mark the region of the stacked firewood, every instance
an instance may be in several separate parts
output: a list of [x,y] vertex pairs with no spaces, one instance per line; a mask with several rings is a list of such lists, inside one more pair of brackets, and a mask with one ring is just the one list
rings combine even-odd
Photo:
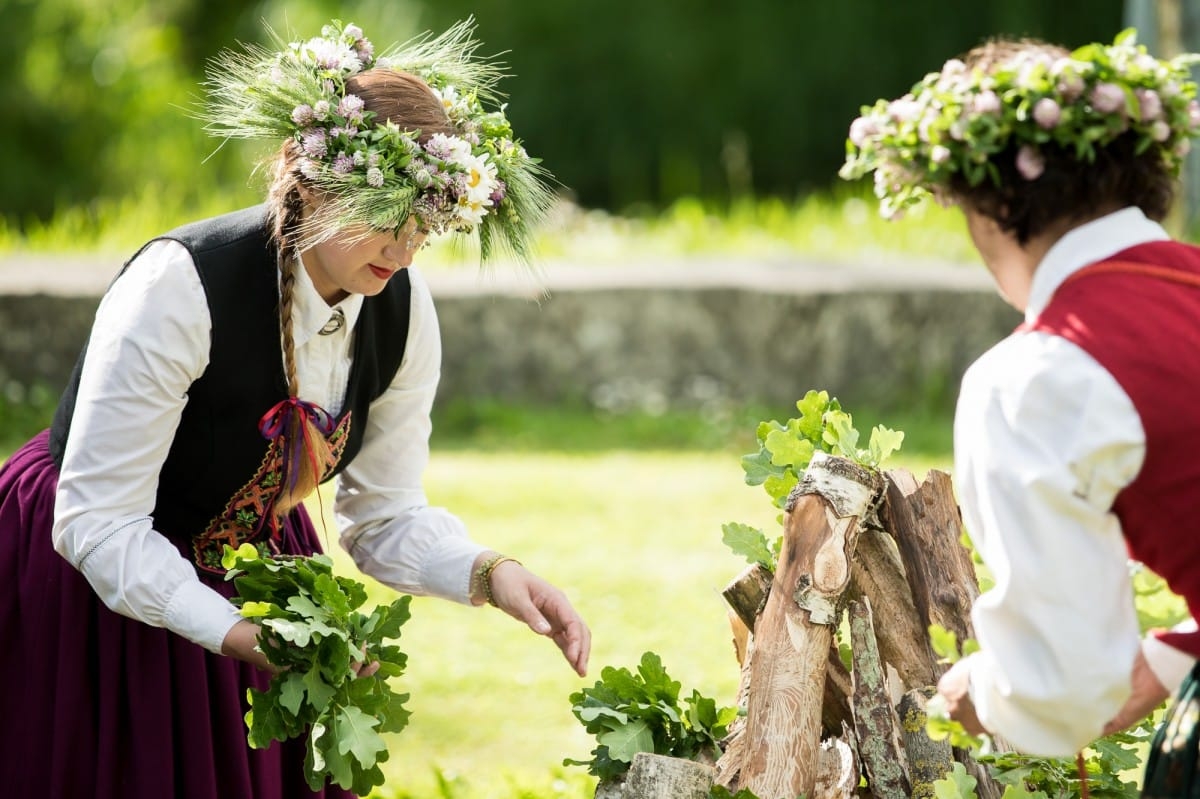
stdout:
[[[932,470],[921,484],[906,470],[875,472],[846,459],[817,453],[787,502],[782,546],[774,574],[760,566],[750,567],[725,589],[741,673],[738,703],[747,709],[727,737],[715,768],[639,754],[621,794],[628,799],[706,797],[713,781],[734,793],[745,787],[762,799],[811,799],[933,797],[932,783],[948,773],[958,759],[977,780],[979,799],[998,799],[1001,789],[969,755],[925,735],[925,706],[944,667],[931,649],[929,626],[938,623],[962,640],[972,636],[969,610],[979,590],[970,554],[961,541],[961,518],[948,474]],[[851,667],[847,669],[837,643],[849,643]]]

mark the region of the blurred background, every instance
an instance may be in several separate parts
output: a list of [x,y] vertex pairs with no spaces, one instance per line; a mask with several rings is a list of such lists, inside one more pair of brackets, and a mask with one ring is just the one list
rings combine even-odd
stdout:
[[[1028,35],[1075,46],[1112,37],[1133,22],[1155,54],[1166,57],[1197,34],[1198,2],[1178,0],[840,0],[344,0],[0,0],[0,382],[0,460],[47,422],[104,287],[139,243],[182,222],[260,202],[264,190],[254,146],[216,146],[191,115],[202,101],[205,61],[234,42],[264,42],[264,25],[306,39],[332,17],[360,25],[378,48],[474,15],[484,54],[503,53],[513,127],[562,183],[562,202],[541,241],[542,271],[474,270],[469,245],[424,251],[421,263],[437,299],[446,350],[426,493],[463,517],[480,541],[513,554],[563,587],[596,633],[590,678],[573,677],[550,646],[496,615],[418,599],[404,637],[414,721],[391,748],[386,799],[581,799],[595,784],[561,759],[585,759],[593,744],[570,715],[567,697],[610,665],[634,667],[643,651],[654,650],[682,686],[733,704],[738,676],[719,590],[745,566],[721,544],[721,525],[737,521],[778,533],[777,508],[744,482],[738,456],[755,450],[758,421],[789,418],[808,388],[837,394],[864,434],[878,422],[907,432],[899,466],[949,469],[951,417],[961,371],[1019,319],[996,295],[954,211],[930,207],[896,224],[880,221],[868,188],[838,182],[848,125],[864,104],[901,95],[924,74],[992,35]],[[327,514],[329,494],[313,510]]]
[[[977,2],[850,0],[838,3],[690,0],[474,0],[161,0],[0,0],[0,107],[4,108],[0,137],[0,292],[96,295],[139,243],[180,223],[260,202],[265,182],[255,167],[271,146],[212,141],[197,122],[207,60],[238,42],[263,42],[268,25],[289,39],[313,36],[331,17],[360,24],[379,47],[474,16],[482,54],[497,54],[512,75],[503,84],[514,129],[556,175],[563,199],[541,241],[551,304],[531,305],[538,288],[513,278],[432,278],[465,345],[459,354],[448,336],[441,430],[513,429],[493,404],[655,412],[788,404],[814,385],[879,410],[949,414],[961,369],[1014,323],[978,269],[936,270],[977,264],[957,213],[930,207],[899,224],[881,221],[866,186],[847,186],[837,178],[849,122],[875,98],[899,96],[923,74],[993,35],[1030,35],[1074,46],[1113,37],[1125,24],[1142,22],[1154,50],[1170,51],[1192,21],[1182,0],[1013,0]],[[49,325],[34,355],[0,354],[0,388],[10,417],[38,390],[53,397],[78,344],[61,326]],[[27,318],[88,318],[88,302],[75,309],[0,306],[0,322],[28,331]],[[461,292],[516,295],[512,313],[482,322],[478,302],[454,305]],[[494,356],[478,347],[515,328],[545,337]],[[422,253],[422,267],[470,263],[470,244]],[[789,339],[815,342],[777,360],[771,330],[794,323]],[[887,293],[875,310],[843,296],[847,290]],[[73,287],[67,277],[86,267],[92,279]],[[636,306],[619,289],[640,289]]]
[[626,214],[653,214],[686,197],[721,206],[743,196],[795,199],[834,187],[848,124],[864,103],[901,94],[921,75],[993,34],[1029,34],[1073,45],[1112,37],[1123,23],[1122,0],[1009,0],[966,4],[941,0],[816,2],[683,0],[521,0],[346,0],[159,0],[4,0],[0,5],[0,101],[5,109],[0,144],[8,158],[0,179],[0,214],[9,230],[22,231],[70,208],[156,197],[183,208],[207,205],[214,193],[255,199],[258,186],[248,191],[246,154],[233,146],[217,152],[185,110],[198,100],[206,59],[237,41],[263,41],[264,21],[279,32],[311,36],[331,17],[358,22],[378,46],[475,15],[483,54],[501,52],[513,75],[502,87],[513,97],[508,114],[530,151],[541,155],[579,206]]

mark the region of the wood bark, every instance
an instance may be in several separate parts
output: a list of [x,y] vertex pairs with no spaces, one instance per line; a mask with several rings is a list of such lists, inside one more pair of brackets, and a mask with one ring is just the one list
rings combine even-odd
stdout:
[[860,773],[854,737],[850,728],[844,727],[840,736],[835,735],[825,739],[821,744],[817,774],[811,799],[851,799],[856,796],[860,780]]
[[912,474],[904,470],[889,470],[886,475],[883,505],[879,514],[883,524],[895,539],[922,630],[935,623],[955,633],[960,642],[971,636],[970,611],[979,590],[970,554],[961,541],[963,530],[961,517],[949,475],[933,469],[919,485]]
[[624,799],[709,799],[715,772],[712,766],[686,759],[669,757],[644,752],[640,752],[635,755],[625,779],[624,788],[621,795]]
[[848,606],[853,662],[853,684],[852,705],[860,757],[867,775],[872,795],[878,799],[905,799],[909,794],[904,751],[900,743],[899,724],[889,693],[886,672],[879,656],[869,598],[864,597],[860,600],[852,600]]
[[[831,645],[827,666],[825,686],[822,703],[822,725],[825,735],[837,735],[845,723],[852,726],[852,716],[849,699],[852,689],[851,675],[842,661],[835,641]],[[730,609],[728,613],[736,660],[743,672],[738,693],[738,706],[743,705],[748,694],[749,671],[745,667],[752,636],[740,614]],[[766,587],[760,594],[765,601],[773,577],[770,572],[757,565],[747,570],[733,583],[741,583],[751,579],[756,585]],[[744,592],[734,592],[735,597],[747,596]],[[726,599],[731,599],[727,592]]]
[[[950,476],[942,471],[930,470],[923,482],[919,484],[911,473],[899,469],[887,471],[880,518],[884,527],[895,539],[918,616],[924,629],[935,623],[954,633],[960,643],[975,636],[970,619],[970,610],[979,593],[975,569],[969,552],[962,542],[963,527]],[[977,792],[980,799],[1000,799],[1002,788],[967,752],[954,749],[954,755],[978,781]],[[994,738],[1000,751],[1010,748],[1001,738]],[[939,676],[945,667],[936,663],[935,668]]]
[[880,659],[894,668],[905,690],[932,685],[939,675],[934,655],[928,643],[928,624],[924,623],[917,611],[895,540],[885,532],[866,529],[860,537],[854,554],[852,574],[854,595],[869,597],[873,606],[886,610],[886,620],[875,625]]
[[905,694],[898,706],[902,741],[906,752],[912,799],[932,799],[935,795],[932,783],[942,779],[953,767],[954,759],[952,749],[948,741],[932,741],[926,733],[926,702],[936,691],[931,685],[924,689],[914,689]]
[[824,736],[838,735],[845,728],[853,729],[853,717],[850,699],[853,689],[852,676],[842,660],[835,641],[831,646],[826,666],[825,686],[822,707],[822,725]]
[[752,564],[722,590],[722,594],[728,603],[749,630],[753,631],[758,615],[764,607],[773,578],[772,572],[758,564]]
[[731,629],[735,658],[740,668],[744,664],[747,656],[750,643],[750,632],[740,617],[730,609],[727,614]]
[[[763,799],[790,798],[813,792],[819,758],[822,701],[834,627],[838,619],[837,605],[850,581],[850,559],[860,531],[860,521],[873,501],[879,485],[877,476],[847,460],[817,453],[789,500],[779,564],[765,608],[756,624],[752,651],[746,721],[738,751],[742,762],[718,768],[720,781],[731,777]],[[721,761],[731,757],[728,749]]]

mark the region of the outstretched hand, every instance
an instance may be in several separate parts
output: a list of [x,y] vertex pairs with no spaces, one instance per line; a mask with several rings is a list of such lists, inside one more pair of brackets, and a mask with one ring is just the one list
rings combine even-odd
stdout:
[[1143,719],[1168,697],[1170,692],[1159,680],[1149,666],[1140,647],[1135,659],[1131,677],[1132,693],[1118,712],[1116,716],[1105,725],[1102,734],[1107,735],[1129,728]]
[[514,561],[505,561],[495,567],[490,574],[492,598],[500,609],[529,626],[535,633],[549,637],[555,642],[572,668],[581,676],[586,676],[591,642],[590,630],[568,600],[563,592]]

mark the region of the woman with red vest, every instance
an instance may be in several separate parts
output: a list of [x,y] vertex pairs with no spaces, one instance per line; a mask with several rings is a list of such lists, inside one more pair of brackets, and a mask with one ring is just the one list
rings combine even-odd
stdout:
[[[1170,239],[1162,226],[1190,140],[1200,133],[1200,110],[1187,56],[1164,62],[1149,55],[1128,30],[1111,45],[1092,45],[1073,51],[1036,41],[992,41],[948,62],[897,100],[868,107],[852,125],[843,177],[856,178],[872,171],[884,214],[892,217],[927,195],[962,208],[971,238],[1004,298],[1026,315],[1024,325],[978,360],[964,376],[955,419],[955,476],[967,530],[996,581],[972,609],[980,651],[957,663],[938,684],[952,715],[973,732],[991,731],[1027,752],[1068,757],[1100,735],[1135,724],[1173,691],[1182,691],[1173,713],[1194,713],[1200,637],[1193,623],[1140,640],[1127,561],[1138,560],[1163,577],[1196,610],[1200,602],[1200,404],[1200,249]],[[1195,739],[1185,748],[1161,730],[1146,779],[1145,796],[1200,796]],[[1184,768],[1165,763],[1187,748]]]
[[591,633],[564,594],[517,562],[471,540],[461,519],[428,502],[421,486],[442,349],[429,286],[410,265],[429,234],[478,232],[483,257],[503,248],[525,257],[533,229],[553,199],[545,174],[519,144],[501,110],[492,110],[497,66],[477,58],[469,24],[378,53],[357,26],[336,23],[312,39],[224,56],[210,71],[209,129],[221,137],[267,138],[273,146],[266,204],[178,228],[148,243],[129,262],[100,303],[90,338],[50,429],[23,446],[0,470],[0,780],[4,796],[56,799],[283,799],[350,796],[332,784],[311,791],[303,772],[308,750],[303,737],[251,751],[244,721],[248,688],[265,689],[269,676],[257,625],[237,614],[220,560],[226,545],[285,555],[317,553],[321,541],[301,502],[322,481],[336,477],[339,542],[362,571],[397,590],[477,605],[492,604],[555,642],[574,671],[585,674]]

